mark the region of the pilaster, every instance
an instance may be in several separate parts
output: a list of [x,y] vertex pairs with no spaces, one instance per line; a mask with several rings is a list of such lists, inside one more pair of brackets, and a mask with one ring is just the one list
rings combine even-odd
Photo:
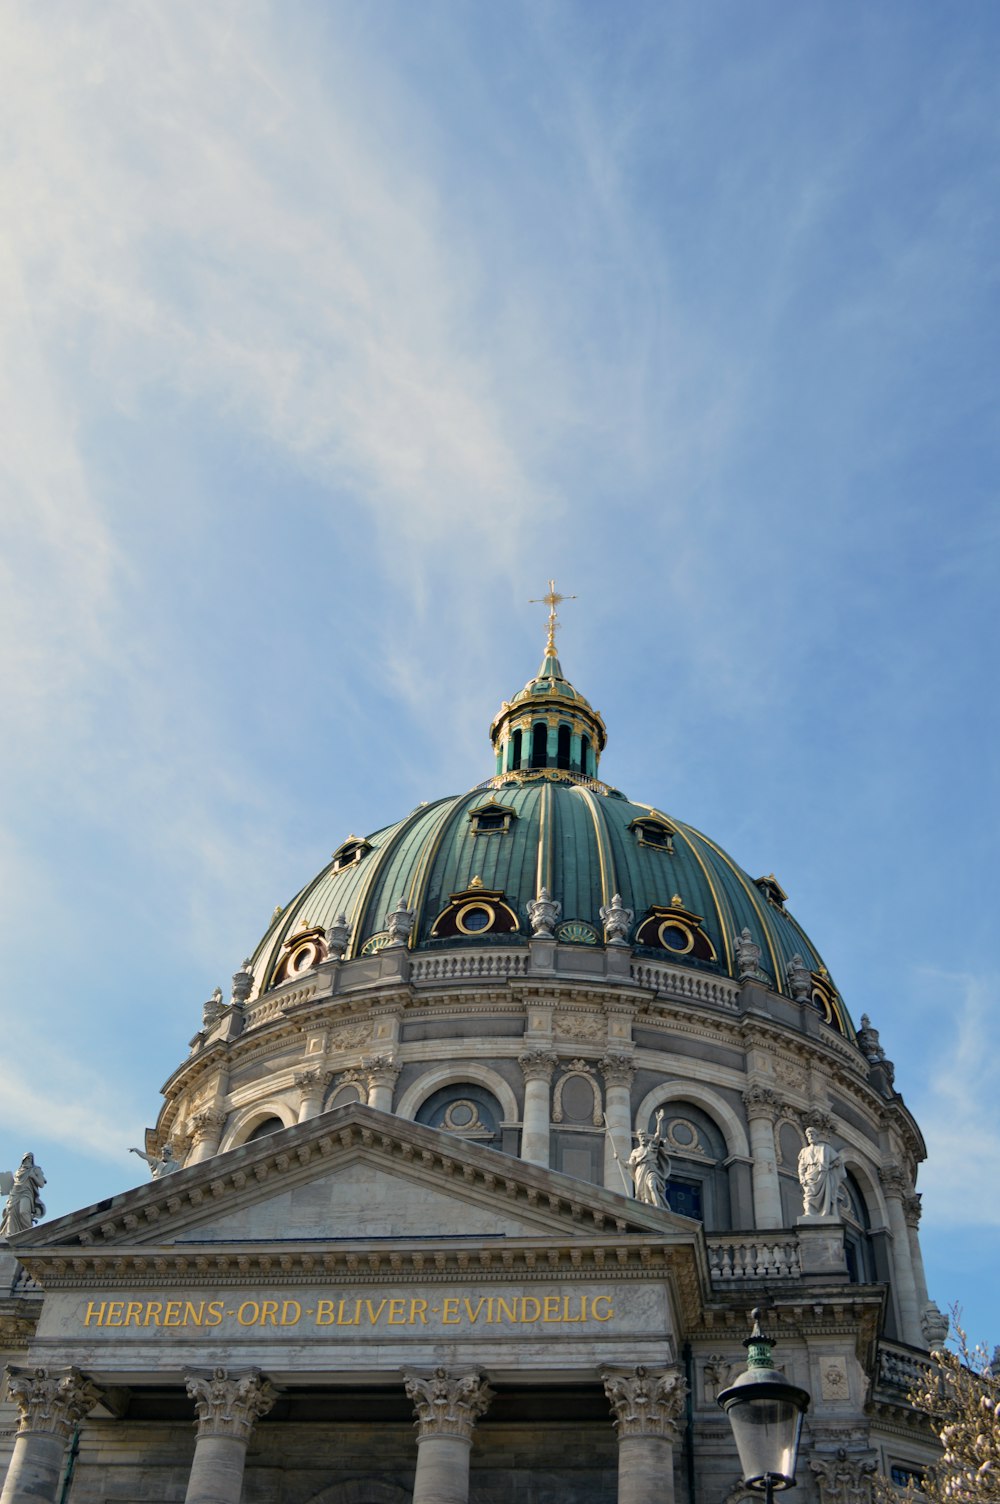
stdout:
[[521,1159],[548,1167],[550,1156],[550,1084],[556,1061],[555,1053],[545,1049],[531,1049],[518,1056],[525,1080],[525,1089],[521,1149]]

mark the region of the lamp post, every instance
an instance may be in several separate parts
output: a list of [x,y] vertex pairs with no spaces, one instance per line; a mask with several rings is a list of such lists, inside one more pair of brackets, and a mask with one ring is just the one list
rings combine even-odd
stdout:
[[748,1489],[765,1494],[766,1504],[773,1504],[773,1492],[793,1487],[802,1422],[810,1399],[808,1392],[792,1384],[772,1365],[771,1352],[775,1340],[761,1331],[759,1308],[752,1311],[753,1326],[750,1337],[743,1342],[748,1351],[747,1370],[728,1388],[719,1394],[718,1401],[730,1421],[739,1454],[744,1482]]

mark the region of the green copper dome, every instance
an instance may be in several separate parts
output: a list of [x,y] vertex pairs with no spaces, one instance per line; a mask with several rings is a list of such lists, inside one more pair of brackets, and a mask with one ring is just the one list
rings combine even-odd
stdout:
[[498,773],[469,791],[422,805],[394,824],[361,837],[351,836],[337,848],[330,863],[279,913],[253,958],[256,994],[316,965],[330,951],[350,961],[400,939],[416,952],[527,946],[533,935],[528,906],[544,888],[560,909],[551,929],[557,944],[599,947],[623,934],[635,955],[737,980],[749,976],[772,990],[816,1007],[832,1028],[853,1039],[851,1023],[816,949],[785,906],[785,895],[774,877],[753,879],[717,843],[672,815],[630,799],[593,776],[607,736],[600,716],[564,677],[551,636],[538,676],[500,710],[491,727]]

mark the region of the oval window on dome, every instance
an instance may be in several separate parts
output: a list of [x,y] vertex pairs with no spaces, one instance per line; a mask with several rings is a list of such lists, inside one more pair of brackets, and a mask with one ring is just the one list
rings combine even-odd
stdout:
[[456,913],[456,925],[464,933],[484,933],[492,928],[496,919],[496,912],[492,907],[481,903],[472,903],[466,905]]
[[694,935],[687,927],[674,921],[667,921],[660,926],[659,935],[661,943],[665,948],[680,954],[689,953],[694,947]]

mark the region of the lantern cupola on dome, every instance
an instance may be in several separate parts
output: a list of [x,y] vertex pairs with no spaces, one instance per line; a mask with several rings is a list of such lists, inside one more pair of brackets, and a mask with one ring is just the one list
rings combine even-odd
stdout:
[[554,581],[550,580],[548,594],[540,601],[549,607],[547,640],[544,655],[536,675],[509,702],[505,701],[489,729],[496,757],[496,774],[525,779],[558,773],[569,780],[596,778],[599,759],[608,738],[602,717],[565,677],[556,650],[555,634],[558,623],[556,608],[567,597],[556,592]]

